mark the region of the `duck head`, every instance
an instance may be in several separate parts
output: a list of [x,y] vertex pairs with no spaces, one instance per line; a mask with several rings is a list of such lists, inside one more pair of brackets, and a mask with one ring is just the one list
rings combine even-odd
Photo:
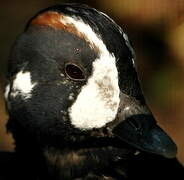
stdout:
[[118,138],[120,141],[125,142],[140,150],[161,155],[171,158],[176,156],[176,145],[172,140],[157,124],[153,116],[146,103],[140,87],[135,67],[135,58],[134,53],[127,36],[120,27],[113,20],[103,13],[87,6],[71,5],[65,4],[48,8],[35,15],[28,23],[24,31],[17,39],[12,49],[9,62],[8,76],[9,82],[6,88],[5,96],[10,117],[9,124],[9,129],[12,130],[13,124],[17,124],[25,130],[25,132],[36,138],[40,143],[47,141],[61,143],[68,143],[92,137],[105,137]]

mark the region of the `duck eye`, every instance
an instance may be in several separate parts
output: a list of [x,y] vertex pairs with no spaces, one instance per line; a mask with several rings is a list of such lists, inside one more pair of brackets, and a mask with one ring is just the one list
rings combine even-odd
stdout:
[[65,67],[65,72],[68,77],[73,80],[85,80],[84,70],[83,72],[82,68],[75,64],[66,64]]

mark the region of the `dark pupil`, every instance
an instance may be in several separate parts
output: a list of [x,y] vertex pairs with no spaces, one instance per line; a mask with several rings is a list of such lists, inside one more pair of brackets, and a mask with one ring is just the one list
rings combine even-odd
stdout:
[[71,64],[69,64],[67,65],[65,70],[67,75],[71,78],[77,80],[81,80],[85,79],[83,72],[78,66]]

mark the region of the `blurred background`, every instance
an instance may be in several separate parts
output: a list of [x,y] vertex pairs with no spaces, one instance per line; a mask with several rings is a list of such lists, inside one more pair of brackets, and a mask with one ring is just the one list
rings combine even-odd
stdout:
[[9,1],[5,0],[1,0],[0,11],[0,21],[1,25],[0,32],[0,150],[7,151],[13,151],[14,145],[11,135],[6,132],[6,124],[8,116],[5,111],[3,92],[8,56],[12,45],[17,36],[22,32],[27,21],[31,17],[38,11],[51,5],[52,5],[64,2],[78,2],[87,4],[96,8],[106,13],[114,19],[123,29],[128,35],[132,43],[136,53],[137,61],[136,59],[138,73],[141,81],[142,88],[148,103],[152,111],[162,128],[170,134],[177,144],[179,149],[178,154],[179,159],[184,165],[184,0],[115,0],[77,0],[70,0],[66,1],[58,0],[29,0],[31,1],[19,0]]

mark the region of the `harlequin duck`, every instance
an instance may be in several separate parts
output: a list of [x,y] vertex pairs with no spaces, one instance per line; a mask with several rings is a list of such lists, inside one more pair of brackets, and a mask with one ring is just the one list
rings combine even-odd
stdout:
[[77,4],[64,4],[50,7],[41,11],[32,18],[28,23],[24,31],[17,39],[12,49],[9,61],[8,76],[9,82],[6,87],[5,94],[9,115],[8,130],[12,132],[16,143],[16,151],[20,161],[24,166],[22,172],[26,172],[30,175],[25,179],[50,179],[54,180],[89,179],[122,179],[126,177],[126,164],[130,161],[140,152],[145,152],[171,158],[175,157],[177,149],[175,144],[171,139],[157,124],[150,110],[147,106],[138,81],[135,65],[135,58],[134,53],[127,36],[120,27],[109,17],[103,13],[85,5]]

